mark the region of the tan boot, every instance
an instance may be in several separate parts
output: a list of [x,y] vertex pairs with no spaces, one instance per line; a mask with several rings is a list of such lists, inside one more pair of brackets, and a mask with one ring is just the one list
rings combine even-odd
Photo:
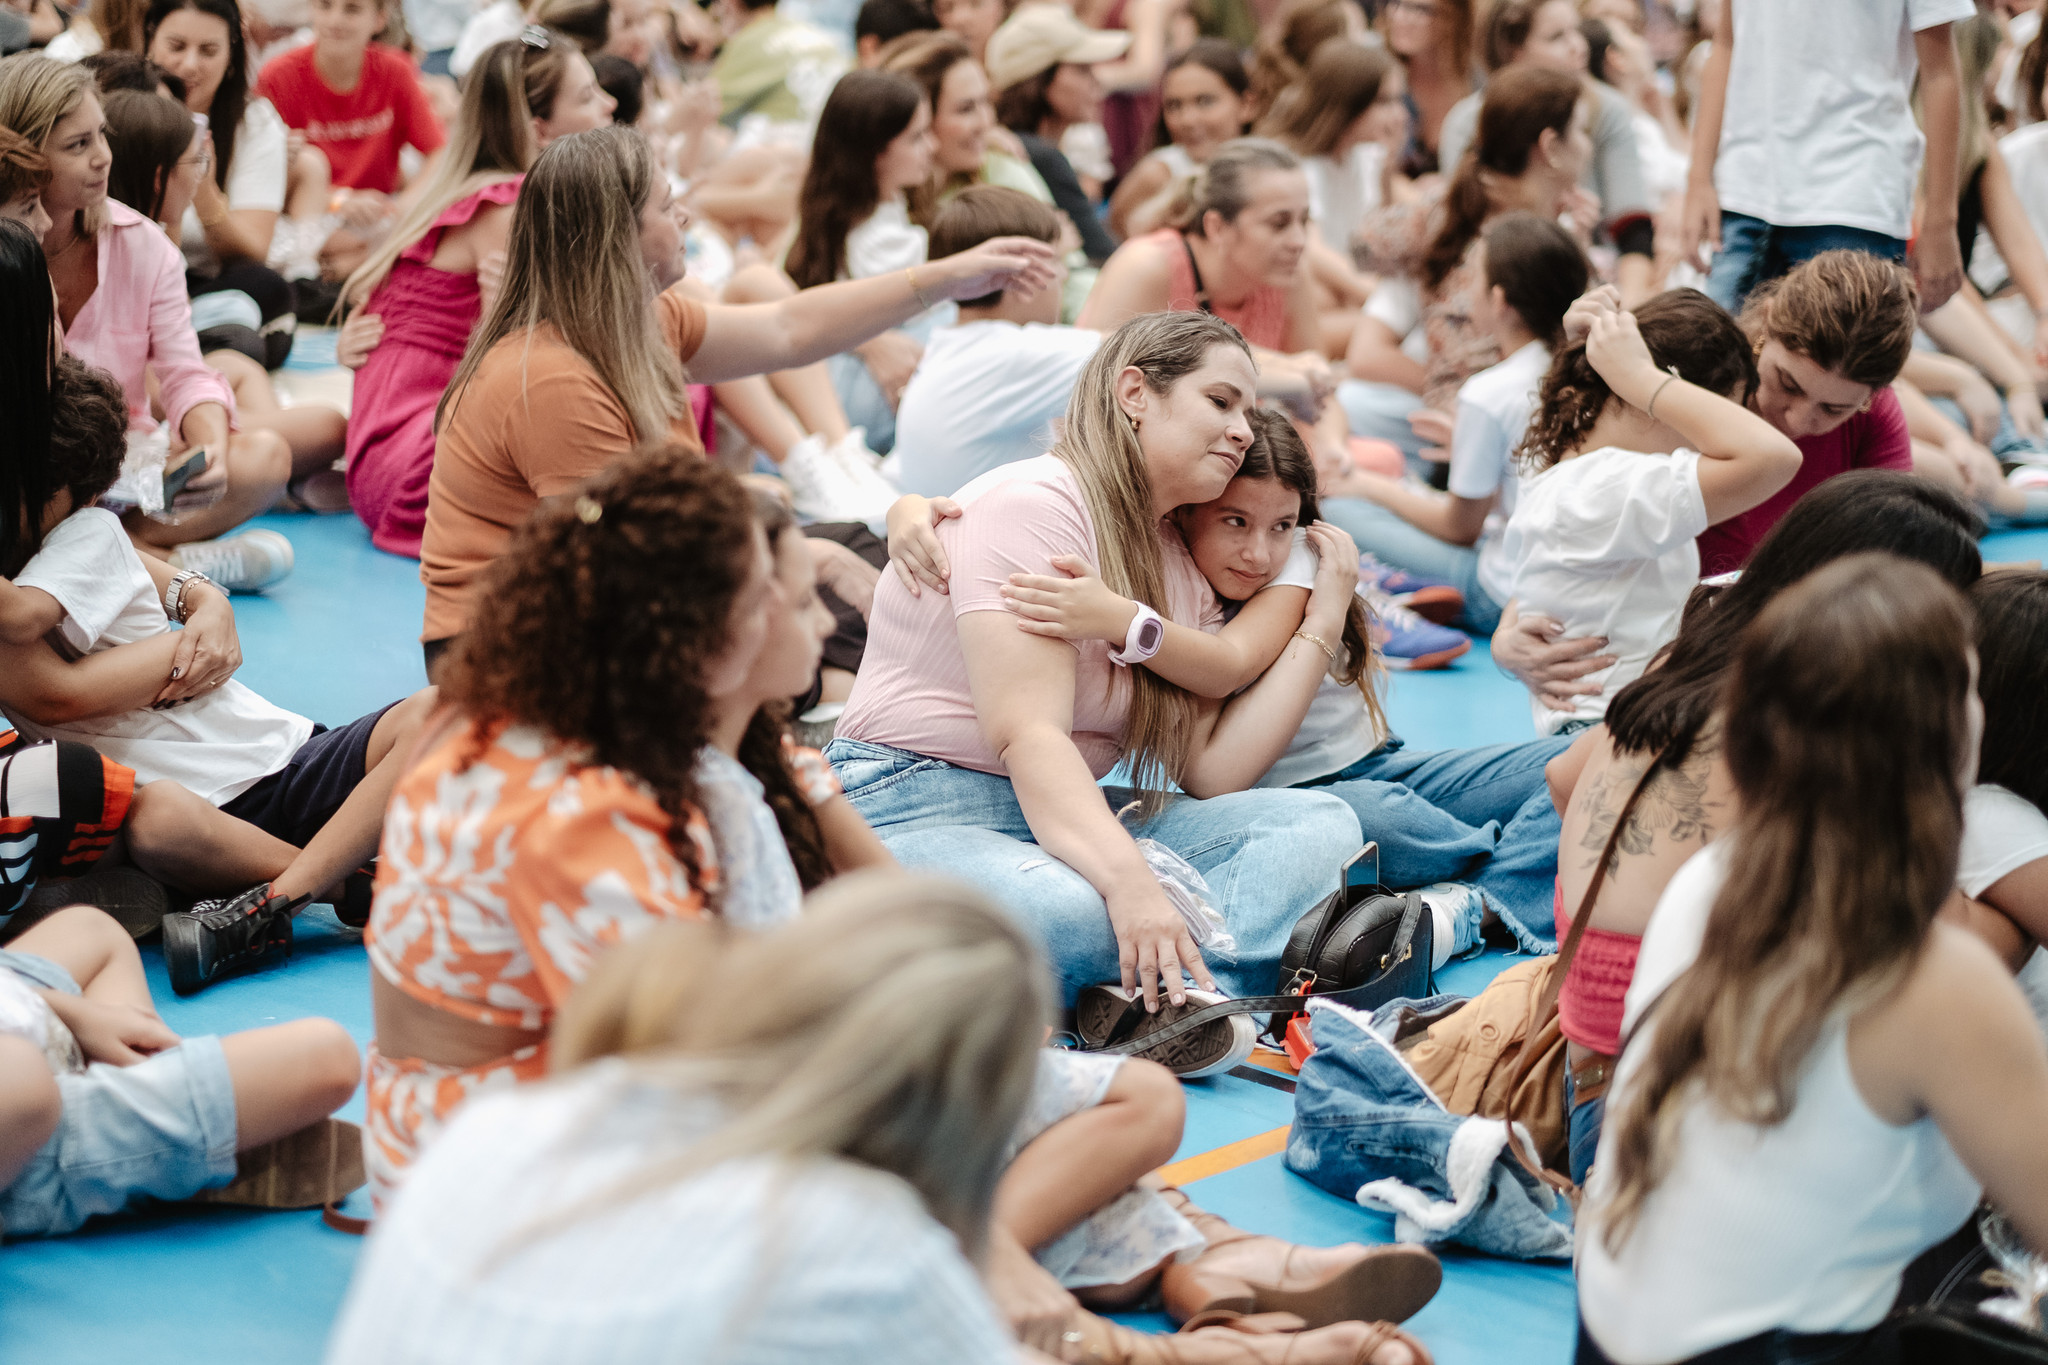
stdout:
[[1300,1318],[1284,1313],[1244,1315],[1221,1310],[1189,1323],[1178,1333],[1159,1335],[1139,1332],[1080,1310],[1063,1336],[1060,1359],[1072,1365],[1369,1365],[1375,1352],[1392,1341],[1408,1347],[1411,1365],[1433,1365],[1431,1356],[1421,1343],[1390,1323],[1348,1324],[1304,1332]]
[[1166,1187],[1161,1194],[1206,1237],[1208,1245],[1195,1260],[1168,1264],[1159,1282],[1166,1310],[1175,1322],[1187,1322],[1219,1309],[1252,1314],[1286,1313],[1300,1317],[1310,1329],[1345,1321],[1399,1323],[1425,1307],[1440,1286],[1442,1274],[1438,1259],[1424,1248],[1408,1245],[1308,1248],[1242,1230],[1193,1204],[1181,1190]]

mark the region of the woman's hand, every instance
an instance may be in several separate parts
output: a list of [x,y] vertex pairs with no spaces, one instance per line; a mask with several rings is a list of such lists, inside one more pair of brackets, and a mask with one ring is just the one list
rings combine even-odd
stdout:
[[1589,243],[1601,224],[1603,207],[1598,197],[1583,187],[1575,185],[1564,196],[1560,207],[1582,245]]
[[1613,666],[1617,656],[1600,653],[1609,643],[1604,637],[1563,637],[1563,624],[1542,614],[1520,614],[1510,626],[1505,624],[1493,634],[1491,649],[1496,665],[1521,681],[1544,706],[1553,710],[1571,710],[1577,697],[1598,694],[1601,684],[1582,682],[1590,674]]
[[137,1006],[91,1000],[59,991],[41,991],[56,1016],[75,1037],[87,1061],[130,1067],[157,1053],[176,1046],[182,1041],[155,1013]]
[[1421,452],[1423,458],[1438,463],[1449,463],[1455,420],[1453,415],[1434,408],[1421,408],[1407,414],[1407,420],[1414,434],[1426,443]]
[[1061,1349],[1061,1339],[1079,1305],[1072,1295],[1003,1227],[990,1226],[987,1258],[983,1278],[990,1299],[1009,1324],[1020,1343],[1057,1356]]
[[1059,259],[1052,245],[1035,239],[1015,236],[990,239],[973,248],[915,268],[921,285],[928,274],[936,284],[925,286],[927,293],[935,291],[948,299],[971,299],[999,291],[1015,291],[1020,298],[1029,298],[1057,282]]
[[1174,909],[1149,871],[1143,882],[1130,890],[1107,894],[1104,901],[1118,945],[1122,986],[1141,991],[1147,1012],[1156,1012],[1161,991],[1175,1006],[1186,1003],[1186,976],[1191,975],[1202,990],[1215,991],[1215,985],[1182,916]]
[[1564,318],[1564,333],[1567,344],[1574,344],[1586,340],[1595,318],[1621,310],[1621,298],[1618,288],[1612,285],[1601,285],[1580,296],[1569,308]]
[[1973,368],[1968,368],[1959,377],[1952,399],[1963,411],[1972,436],[1978,442],[1988,442],[1996,435],[2004,410],[1998,391]]
[[1360,578],[1360,554],[1353,539],[1342,529],[1327,521],[1317,521],[1306,528],[1307,540],[1318,556],[1318,566],[1304,618],[1303,629],[1322,638],[1333,650],[1341,648],[1340,639]]
[[186,600],[191,604],[174,655],[169,679],[157,698],[158,703],[182,700],[219,688],[235,674],[242,660],[235,617],[227,594],[214,585],[188,583]]
[[821,539],[807,539],[805,543],[811,555],[819,585],[832,591],[839,599],[855,609],[865,621],[871,616],[874,592],[880,571],[849,549],[835,542]]
[[1959,434],[1944,445],[1943,449],[1952,457],[1966,480],[1969,495],[1979,502],[1987,502],[2006,487],[2002,468],[1996,457],[1984,446]]
[[358,311],[350,316],[339,331],[336,347],[336,361],[342,366],[353,371],[361,368],[384,335],[384,325],[380,315]]
[[1063,576],[1014,573],[999,590],[1009,609],[1019,615],[1019,628],[1027,633],[1071,641],[1100,640],[1121,647],[1137,612],[1137,604],[1107,588],[1086,560],[1074,555],[1058,555],[1050,562]]
[[874,381],[892,410],[898,405],[902,391],[914,374],[923,354],[923,346],[905,332],[890,330],[881,333],[856,348]]
[[942,521],[962,515],[958,504],[947,498],[928,499],[908,493],[891,505],[886,516],[887,542],[891,565],[913,598],[921,596],[921,584],[943,595],[949,592],[950,563],[934,530]]

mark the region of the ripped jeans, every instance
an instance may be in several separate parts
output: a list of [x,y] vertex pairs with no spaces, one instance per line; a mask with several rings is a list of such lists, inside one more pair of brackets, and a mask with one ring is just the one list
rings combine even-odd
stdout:
[[[982,889],[1037,934],[1068,1005],[1084,986],[1119,979],[1118,948],[1102,897],[1079,873],[1037,847],[1008,778],[958,767],[895,748],[837,738],[825,749],[848,798],[904,866],[952,875]],[[1238,945],[1233,959],[1206,952],[1205,962],[1221,990],[1232,996],[1269,993],[1275,984],[1280,956],[1296,920],[1337,887],[1340,867],[1363,844],[1356,816],[1345,802],[1326,794],[1286,789],[1260,789],[1203,800],[1177,796],[1155,820],[1131,827],[1134,836],[1153,838],[1176,852],[1204,875]]]

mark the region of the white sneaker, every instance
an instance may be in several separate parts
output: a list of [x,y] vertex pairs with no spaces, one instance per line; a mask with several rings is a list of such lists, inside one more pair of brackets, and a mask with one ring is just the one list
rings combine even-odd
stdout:
[[846,519],[878,525],[885,521],[890,506],[899,498],[901,492],[880,473],[880,458],[866,447],[864,428],[855,427],[825,452],[840,468],[855,501],[856,514]]
[[168,559],[177,568],[195,570],[229,592],[257,592],[278,582],[291,573],[295,560],[292,544],[282,533],[265,528],[254,528],[229,537],[180,545],[172,551]]
[[1483,895],[1476,886],[1465,883],[1440,882],[1421,888],[1419,893],[1432,914],[1432,971],[1441,970],[1452,958],[1468,952],[1480,945],[1485,904]]
[[779,466],[779,473],[790,489],[793,505],[799,517],[807,521],[851,521],[866,520],[858,511],[859,494],[838,461],[832,457],[821,437],[809,434],[792,447]]
[[[1228,1071],[1249,1058],[1256,1044],[1258,1026],[1250,1014],[1237,1014],[1210,1021],[1199,1028],[1143,1050],[1138,1055],[1166,1067],[1183,1079],[1196,1079]],[[1137,992],[1109,983],[1083,988],[1075,1007],[1076,1030],[1085,1050],[1103,1046],[1117,1023],[1131,1008],[1142,1009]],[[1128,1036],[1138,1041],[1195,1011],[1222,1002],[1229,997],[1189,987],[1184,1005],[1175,1006],[1161,996],[1158,1012],[1143,1016]]]

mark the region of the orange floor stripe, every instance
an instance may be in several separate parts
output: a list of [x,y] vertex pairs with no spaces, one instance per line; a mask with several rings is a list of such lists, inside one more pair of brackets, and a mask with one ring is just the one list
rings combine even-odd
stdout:
[[1298,1075],[1298,1071],[1285,1053],[1261,1047],[1254,1050],[1247,1060],[1247,1064],[1290,1077]]
[[1290,1127],[1284,1126],[1166,1165],[1155,1172],[1158,1177],[1170,1184],[1187,1184],[1219,1174],[1284,1151]]

